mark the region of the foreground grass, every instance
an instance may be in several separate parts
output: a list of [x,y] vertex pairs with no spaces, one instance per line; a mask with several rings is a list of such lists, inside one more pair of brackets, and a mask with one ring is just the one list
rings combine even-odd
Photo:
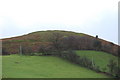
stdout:
[[104,53],[106,52],[97,51],[93,51],[87,50],[89,51],[85,50],[87,51],[83,50],[85,51],[79,50],[77,51],[76,51],[79,56],[84,57],[85,56],[92,60],[93,58],[93,60],[97,66],[99,66],[102,71],[104,67],[105,69],[106,67],[106,71],[104,72],[108,72],[109,71],[107,65],[108,63],[109,65],[109,60],[112,59],[116,61],[117,62],[118,62],[118,58],[117,57],[112,55],[113,54]]
[[109,77],[103,74],[99,73],[97,73],[95,72],[85,68],[79,66],[71,63],[67,61],[56,57],[48,56],[24,56],[14,55],[11,55],[7,56],[3,56],[3,66],[2,64],[3,70],[3,78],[105,78]]

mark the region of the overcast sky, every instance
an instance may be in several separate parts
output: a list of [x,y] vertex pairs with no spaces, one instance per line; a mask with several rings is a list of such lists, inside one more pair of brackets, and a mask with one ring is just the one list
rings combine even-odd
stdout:
[[0,0],[0,38],[5,38],[17,36],[29,33],[36,31],[47,30],[64,30],[77,32],[81,33],[85,33],[93,36],[97,35],[101,38],[115,43],[118,43],[118,1],[120,0]]

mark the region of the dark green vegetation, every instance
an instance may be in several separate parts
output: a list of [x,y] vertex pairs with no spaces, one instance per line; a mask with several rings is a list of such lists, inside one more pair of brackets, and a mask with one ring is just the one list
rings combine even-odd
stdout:
[[101,73],[97,73],[93,71],[77,65],[71,63],[67,61],[57,57],[47,56],[27,56],[13,55],[9,55],[7,56],[3,56],[3,78],[106,78],[110,77],[106,75]]

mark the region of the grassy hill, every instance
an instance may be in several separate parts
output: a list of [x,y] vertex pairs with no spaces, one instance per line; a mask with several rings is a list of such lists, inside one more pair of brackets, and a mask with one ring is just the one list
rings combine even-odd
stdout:
[[49,56],[28,56],[12,55],[7,55],[9,56],[5,56],[1,57],[3,58],[3,66],[2,64],[3,70],[3,78],[106,78],[110,77],[103,74],[94,72],[94,71],[87,69],[71,63],[65,60],[61,59],[57,57]]
[[97,66],[99,66],[102,71],[103,71],[103,68],[106,68],[106,72],[108,72],[108,69],[107,64],[110,62],[108,61],[112,59],[115,60],[117,63],[118,61],[118,57],[112,55],[104,52],[98,51],[93,51],[87,50],[83,51],[85,50],[81,51],[83,50],[80,50],[76,51],[79,56],[84,57],[85,56],[92,60],[93,58],[93,60]]
[[[107,69],[106,72],[108,72],[107,64],[108,64],[110,59],[113,59],[117,61],[117,56],[119,52],[118,47],[120,48],[120,46],[117,45],[111,42],[106,41],[102,39],[88,35],[83,33],[79,33],[68,31],[59,31],[57,30],[51,31],[47,30],[49,31],[39,31],[31,33],[21,36],[14,37],[10,38],[2,39],[2,54],[6,55],[1,57],[3,57],[3,77],[6,78],[101,78],[110,77],[102,73],[96,73],[96,72],[86,68],[73,64],[68,61],[55,57],[52,56],[55,51],[58,50],[53,56],[58,55],[59,51],[59,50],[63,51],[71,49],[72,50],[76,50],[77,54],[81,56],[80,57],[86,56],[95,62],[96,65],[100,67],[101,71],[105,68]],[[23,56],[17,55],[21,52],[25,55],[30,55],[34,53],[44,53],[44,54],[40,56]],[[96,42],[96,41],[99,42],[99,49],[94,46]],[[56,42],[59,47],[53,46],[55,42]],[[52,40],[53,42],[50,41],[50,38],[52,38],[55,40]],[[97,51],[90,51],[92,50],[99,50]],[[73,59],[70,57],[71,55],[69,54],[69,58]],[[48,55],[49,53],[49,56],[44,56],[44,55]],[[57,38],[60,40],[56,40],[56,38]],[[12,55],[7,55],[7,54],[11,54]],[[57,35],[57,37],[55,35],[56,33]]]
[[[5,52],[8,52],[10,54],[15,54],[19,53],[20,44],[21,45],[25,47],[31,47],[32,50],[33,48],[33,52],[36,52],[40,49],[38,49],[40,45],[45,44],[43,45],[47,45],[51,43],[50,42],[49,40],[53,33],[57,32],[58,33],[62,35],[62,37],[66,37],[73,36],[78,37],[79,35],[80,39],[79,40],[80,44],[76,45],[79,47],[76,49],[81,50],[95,50],[95,46],[94,48],[93,43],[94,43],[96,38],[87,34],[82,33],[78,33],[69,31],[51,30],[47,30],[49,31],[40,31],[34,32],[24,35],[15,37],[2,39],[2,46]],[[118,46],[120,49],[120,46],[117,45],[111,42],[103,40],[103,39],[98,38],[99,41],[101,41],[101,46],[102,46],[101,50],[114,55],[118,55]],[[76,42],[75,40],[74,42]]]

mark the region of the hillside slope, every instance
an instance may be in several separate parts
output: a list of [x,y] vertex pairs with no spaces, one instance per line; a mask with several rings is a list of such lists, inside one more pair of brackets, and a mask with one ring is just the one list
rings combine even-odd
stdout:
[[[27,34],[22,36],[14,37],[10,38],[2,39],[2,43],[4,51],[3,54],[6,52],[6,53],[10,54],[14,54],[19,53],[20,46],[27,47],[31,47],[29,48],[33,50],[33,52],[38,52],[39,48],[39,46],[44,44],[45,45],[49,45],[50,43],[50,41],[49,40],[53,33],[58,33],[62,35],[64,37],[69,37],[73,36],[77,38],[78,37],[80,38],[79,41],[80,44],[75,45],[79,47],[76,48],[76,50],[96,50],[96,49],[93,45],[93,44],[96,39],[95,37],[82,33],[77,33],[69,31],[65,31],[55,30],[51,31],[49,30],[47,31],[39,31]],[[100,50],[105,52],[110,53],[114,55],[118,55],[118,46],[120,49],[120,46],[117,45],[111,42],[106,41],[102,39],[98,38],[98,39],[101,43],[101,47],[102,46]],[[75,40],[74,42],[76,42]]]
[[13,55],[9,55],[7,56],[3,56],[3,66],[2,64],[3,70],[3,78],[106,78],[110,77],[105,75],[106,74],[97,73],[93,71],[79,66],[71,63],[65,60],[61,59],[57,57],[47,56],[27,56]]
[[53,32],[59,32],[59,33],[64,35],[65,36],[79,35],[80,36],[89,36],[86,34],[80,33],[70,32],[72,31],[67,31],[53,30],[49,30],[47,31],[40,31],[34,32],[24,35],[16,37],[8,38],[2,39],[3,41],[16,42],[32,42],[36,41],[41,42],[46,42],[50,41],[48,40],[50,36],[51,36]]
[[[98,66],[99,66],[101,71],[105,72],[109,72],[109,69],[107,65],[108,65],[110,60],[113,60],[118,63],[118,57],[112,55],[104,52],[98,51],[84,50],[77,50],[76,53],[81,57],[86,57],[90,59],[91,60],[93,60],[97,67]],[[105,70],[104,71],[104,69],[105,69]]]

